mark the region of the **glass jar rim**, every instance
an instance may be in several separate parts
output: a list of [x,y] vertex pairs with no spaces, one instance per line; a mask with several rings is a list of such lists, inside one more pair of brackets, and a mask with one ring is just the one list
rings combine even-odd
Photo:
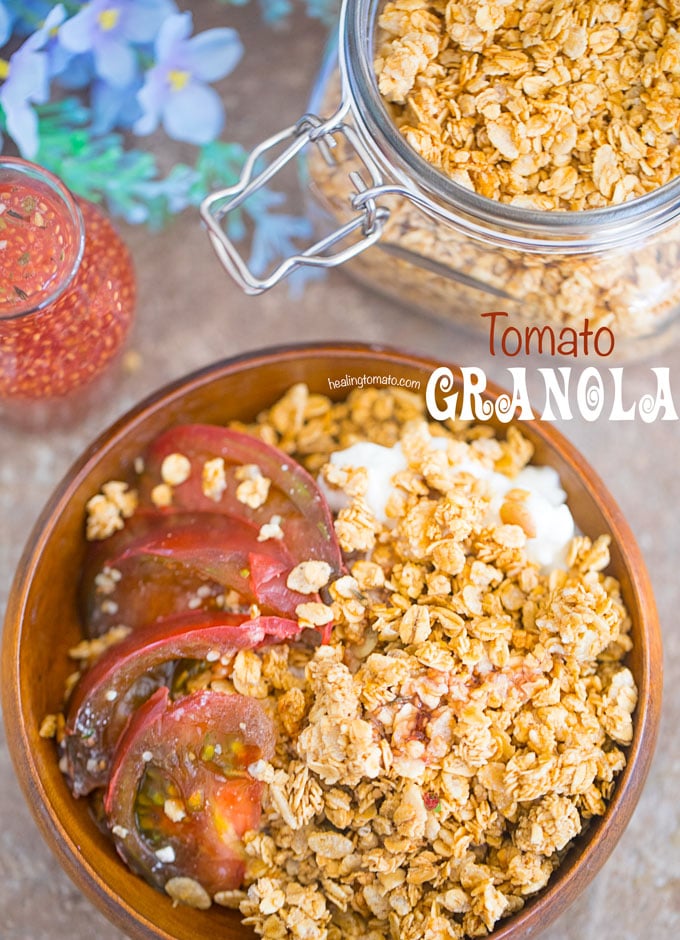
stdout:
[[39,165],[18,157],[0,155],[0,179],[4,171],[46,185],[59,200],[68,214],[68,221],[73,225],[74,237],[71,241],[70,255],[62,273],[54,284],[37,293],[37,297],[31,297],[26,300],[25,305],[13,308],[11,312],[0,312],[0,322],[21,318],[45,309],[55,302],[70,286],[81,264],[85,246],[85,229],[81,211],[74,197],[64,183],[52,172]]
[[452,180],[419,155],[408,143],[390,116],[379,91],[373,65],[374,59],[375,22],[383,0],[345,0],[340,24],[339,47],[344,97],[349,97],[349,107],[365,145],[389,161],[391,172],[400,186],[400,191],[430,213],[460,226],[473,236],[486,238],[491,230],[498,241],[516,248],[522,246],[531,250],[558,249],[568,252],[591,251],[595,245],[602,249],[621,246],[636,241],[642,232],[649,235],[680,219],[680,176],[644,195],[619,204],[588,210],[539,210],[500,202],[471,191]]

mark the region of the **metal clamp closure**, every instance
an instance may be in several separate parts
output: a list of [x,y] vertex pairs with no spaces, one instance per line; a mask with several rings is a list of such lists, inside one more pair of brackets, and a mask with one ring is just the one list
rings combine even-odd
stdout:
[[[314,114],[304,115],[298,122],[266,140],[256,147],[246,160],[240,179],[234,186],[214,192],[201,203],[200,212],[215,251],[222,264],[247,294],[256,295],[268,290],[296,269],[304,265],[326,268],[340,265],[367,249],[379,239],[389,215],[388,209],[376,203],[374,190],[384,184],[380,169],[369,154],[354,129],[343,121],[342,110],[325,122]],[[325,162],[335,165],[333,150],[338,144],[338,135],[344,137],[356,153],[370,177],[370,183],[366,183],[360,171],[348,173],[356,193],[349,202],[357,214],[346,223],[299,253],[284,259],[268,277],[260,278],[253,273],[225,230],[224,221],[229,213],[239,208],[252,194],[265,185],[309,144],[318,146]],[[286,148],[260,171],[256,171],[258,161],[269,151],[280,147],[288,141]],[[357,232],[362,236],[341,247],[344,242]]]

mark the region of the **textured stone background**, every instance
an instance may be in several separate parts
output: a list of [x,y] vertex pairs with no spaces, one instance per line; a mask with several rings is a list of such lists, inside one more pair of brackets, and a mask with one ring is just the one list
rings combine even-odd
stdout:
[[[489,378],[508,384],[507,366],[519,363],[488,356],[485,342],[387,303],[339,273],[309,287],[301,301],[291,301],[285,288],[256,299],[245,299],[220,268],[194,215],[186,214],[159,236],[136,229],[122,229],[137,264],[141,300],[133,347],[142,355],[142,369],[123,379],[113,399],[74,431],[32,436],[0,427],[0,615],[4,611],[12,575],[27,535],[56,482],[92,438],[132,404],[161,385],[215,359],[285,341],[335,339],[378,341],[484,368]],[[677,798],[680,768],[680,627],[677,622],[680,545],[680,425],[676,423],[589,423],[573,420],[560,428],[581,450],[610,487],[628,519],[648,562],[656,593],[665,642],[666,690],[661,737],[645,793],[627,830],[611,858],[579,902],[544,935],[551,940],[655,940],[680,934],[680,804]],[[36,830],[16,782],[3,735],[0,730],[0,937],[7,940],[121,940],[122,934],[106,922],[62,872]],[[301,115],[323,48],[324,30],[300,16],[287,29],[274,31],[262,26],[253,4],[245,10],[221,7],[215,2],[192,3],[199,28],[212,25],[220,16],[239,28],[246,48],[245,60],[223,84],[229,118],[224,137],[251,145]],[[650,366],[669,366],[680,403],[680,348],[625,368],[626,396],[630,401],[653,389]],[[182,157],[182,148],[162,144],[169,164]]]

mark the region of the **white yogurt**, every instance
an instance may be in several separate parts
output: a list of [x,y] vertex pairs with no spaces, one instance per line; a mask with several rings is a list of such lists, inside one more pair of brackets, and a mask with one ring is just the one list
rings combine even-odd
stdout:
[[[527,539],[527,557],[548,570],[565,565],[567,547],[576,530],[558,474],[551,466],[528,466],[511,479],[488,468],[472,453],[454,468],[461,473],[467,473],[489,482],[494,494],[485,522],[490,525],[500,524],[500,509],[506,493],[511,489],[520,488],[530,493],[525,503],[535,523],[536,536]],[[370,442],[361,442],[330,455],[330,463],[340,468],[365,468],[368,475],[368,487],[366,501],[377,519],[383,523],[388,522],[385,511],[387,503],[393,489],[393,477],[400,471],[406,469],[408,464],[400,443],[390,448]],[[337,512],[349,502],[345,494],[319,481],[333,511]],[[434,449],[446,449],[449,441],[445,438],[430,438],[430,446]]]
[[[370,442],[359,442],[343,450],[333,452],[330,457],[330,463],[340,468],[365,468],[368,474],[368,486],[366,500],[376,518],[382,522],[386,521],[386,505],[393,487],[392,480],[397,473],[407,468],[407,462],[400,444],[390,448]],[[349,500],[345,493],[340,490],[329,487],[321,478],[319,482],[332,511],[337,512],[348,504]]]

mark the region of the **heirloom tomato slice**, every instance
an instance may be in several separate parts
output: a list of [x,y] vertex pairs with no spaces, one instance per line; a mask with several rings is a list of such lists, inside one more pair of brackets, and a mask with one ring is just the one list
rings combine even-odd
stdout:
[[197,692],[169,703],[167,689],[160,689],[137,711],[120,740],[104,802],[105,813],[119,853],[129,866],[152,884],[163,889],[171,878],[186,877],[198,882],[210,895],[241,886],[245,868],[244,833],[257,827],[260,820],[262,783],[249,776],[248,767],[259,759],[273,756],[276,733],[271,719],[259,701],[245,696],[214,691]]
[[245,609],[255,602],[266,613],[294,616],[296,607],[310,598],[286,588],[286,573],[275,583],[253,580],[250,571],[251,560],[259,569],[273,565],[281,572],[288,572],[293,565],[281,543],[264,546],[257,538],[257,529],[246,522],[216,513],[187,512],[170,514],[141,513],[130,518],[123,529],[105,541],[92,543],[82,579],[82,602],[85,625],[89,636],[99,636],[115,625],[122,624],[134,629],[145,623],[193,609],[215,610],[218,606],[217,598],[228,592],[237,592],[239,605]]
[[[248,559],[249,581],[252,590],[255,595],[265,597],[273,608],[285,612],[289,603],[288,596],[291,592],[287,585],[287,579],[290,569],[271,557],[260,554],[251,554]],[[329,623],[318,629],[322,643],[329,643],[333,625]],[[302,598],[300,602],[319,599],[319,594],[303,597],[297,594],[294,596]]]
[[241,649],[253,649],[266,643],[282,641],[295,637],[301,629],[296,621],[270,616],[247,619],[243,615],[209,614],[198,612],[155,622],[108,648],[83,676],[75,689],[69,704],[62,747],[66,775],[76,796],[84,795],[108,782],[113,751],[126,724],[139,707],[160,687],[178,685],[178,676],[187,671],[187,661],[200,662],[209,659],[228,658]]
[[[260,528],[274,516],[280,516],[284,545],[295,563],[309,559],[326,561],[336,574],[343,569],[342,554],[335,535],[332,516],[326,500],[311,475],[289,455],[251,435],[217,425],[188,424],[174,427],[161,434],[151,445],[145,459],[145,470],[140,483],[140,500],[143,505],[152,505],[151,494],[153,487],[160,483],[163,460],[171,454],[179,453],[190,459],[191,471],[185,482],[173,487],[173,509],[223,513],[246,520]],[[243,466],[253,467],[272,482],[267,497],[261,506],[254,508],[240,501],[236,495],[239,482],[236,471]],[[205,494],[203,486],[203,470],[205,462],[220,457],[224,462],[226,486],[217,499]]]

